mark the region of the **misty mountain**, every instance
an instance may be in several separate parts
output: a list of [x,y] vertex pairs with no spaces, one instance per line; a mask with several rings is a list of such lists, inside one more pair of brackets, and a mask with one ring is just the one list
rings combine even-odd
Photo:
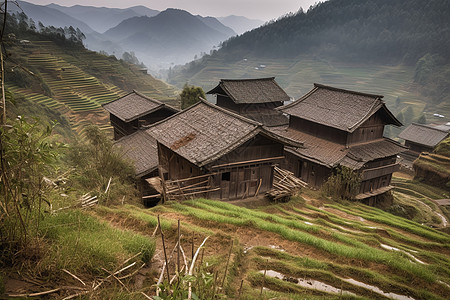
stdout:
[[265,22],[261,20],[251,19],[241,16],[229,15],[231,16],[217,18],[221,23],[233,29],[237,34],[241,34],[245,32],[249,31],[260,26],[264,24]]
[[77,5],[69,7],[61,6],[53,3],[46,6],[60,11],[84,22],[96,31],[102,33],[113,27],[117,26],[121,21],[138,16],[147,16],[151,17],[156,15],[160,12],[143,6],[136,6],[125,9],[101,7],[85,6]]
[[8,3],[8,12],[14,13],[23,11],[28,17],[34,20],[37,26],[39,21],[43,23],[43,25],[48,26],[62,27],[62,28],[71,26],[75,28],[79,28],[83,33],[88,34],[95,31],[87,24],[73,17],[54,8],[37,5],[30,3],[22,1],[17,1],[19,7],[13,2]]
[[[191,60],[202,52],[208,52],[216,45],[230,37],[233,32],[231,29],[225,30],[224,26],[220,26],[210,18],[199,18],[183,10],[175,9],[168,9],[153,17],[142,16],[140,17],[134,17],[123,21],[118,25],[105,32],[104,35],[113,41],[120,44],[127,51],[134,51],[137,57],[143,61],[147,65],[151,65],[154,60],[167,67],[173,63],[182,63]],[[213,24],[214,28],[206,24]]]
[[195,16],[202,21],[206,25],[224,34],[229,37],[233,36],[238,34],[231,28],[226,26],[222,23],[216,18],[212,17],[203,17],[199,15]]

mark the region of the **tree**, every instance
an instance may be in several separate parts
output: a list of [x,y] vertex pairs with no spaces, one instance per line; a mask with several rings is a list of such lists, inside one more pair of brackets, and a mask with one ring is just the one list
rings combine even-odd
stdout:
[[205,94],[202,88],[200,87],[190,86],[186,83],[184,86],[182,91],[180,95],[181,104],[181,108],[183,109],[187,108],[196,103],[200,100],[200,97],[205,98],[206,98]]
[[421,116],[417,121],[417,123],[422,124],[426,124],[426,117],[423,113]]

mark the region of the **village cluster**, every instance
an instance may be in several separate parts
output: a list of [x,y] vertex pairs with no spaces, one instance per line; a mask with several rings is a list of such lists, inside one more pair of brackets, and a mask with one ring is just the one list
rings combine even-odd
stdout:
[[433,147],[450,134],[448,130],[413,124],[404,131],[401,137],[407,141],[406,146],[383,136],[385,125],[403,126],[390,111],[381,96],[316,84],[306,95],[287,105],[282,105],[291,99],[276,82],[275,77],[254,79],[220,80],[219,84],[207,93],[216,96],[216,105],[202,99],[198,103],[182,111],[134,91],[125,96],[102,106],[109,112],[114,132],[115,145],[135,164],[136,174],[144,199],[155,201],[161,199],[199,197],[224,200],[241,199],[264,193],[274,188],[274,170],[286,170],[312,188],[319,188],[338,167],[346,167],[359,173],[361,182],[355,199],[374,205],[378,196],[390,190],[392,174],[399,169],[399,154],[407,152],[411,155]]

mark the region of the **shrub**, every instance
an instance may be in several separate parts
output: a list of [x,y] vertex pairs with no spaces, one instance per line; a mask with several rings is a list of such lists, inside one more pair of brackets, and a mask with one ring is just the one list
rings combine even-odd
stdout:
[[359,175],[355,172],[349,168],[345,167],[340,167],[336,169],[334,174],[330,176],[323,186],[322,189],[327,195],[332,197],[333,200],[352,200],[357,194],[359,190],[361,180]]
[[132,183],[134,173],[134,169],[132,165],[123,159],[121,155],[113,149],[112,142],[97,126],[91,125],[86,128],[86,142],[79,142],[72,146],[68,154],[69,163],[75,168],[74,179],[82,188],[95,191],[99,194],[103,193],[106,189],[111,178],[112,186],[110,187],[112,196],[118,197],[124,195],[128,195],[136,193]]

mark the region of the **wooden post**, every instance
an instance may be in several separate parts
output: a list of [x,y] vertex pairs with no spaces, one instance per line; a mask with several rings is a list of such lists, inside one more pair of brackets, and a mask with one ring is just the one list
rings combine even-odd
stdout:
[[221,287],[225,286],[224,285],[224,284],[226,277],[229,264],[231,255],[234,242],[233,239],[231,245],[229,252],[226,266],[224,276]]
[[[177,256],[177,270],[178,274],[180,273],[180,251],[181,253],[180,249],[181,245],[180,244],[180,221],[178,218],[178,239]],[[181,276],[179,275],[178,275],[178,277]]]
[[170,281],[170,276],[169,272],[168,261],[166,251],[164,236],[160,222],[160,218],[158,214],[158,224],[160,231],[162,239],[163,249],[166,265],[166,269],[168,280],[169,283]]

